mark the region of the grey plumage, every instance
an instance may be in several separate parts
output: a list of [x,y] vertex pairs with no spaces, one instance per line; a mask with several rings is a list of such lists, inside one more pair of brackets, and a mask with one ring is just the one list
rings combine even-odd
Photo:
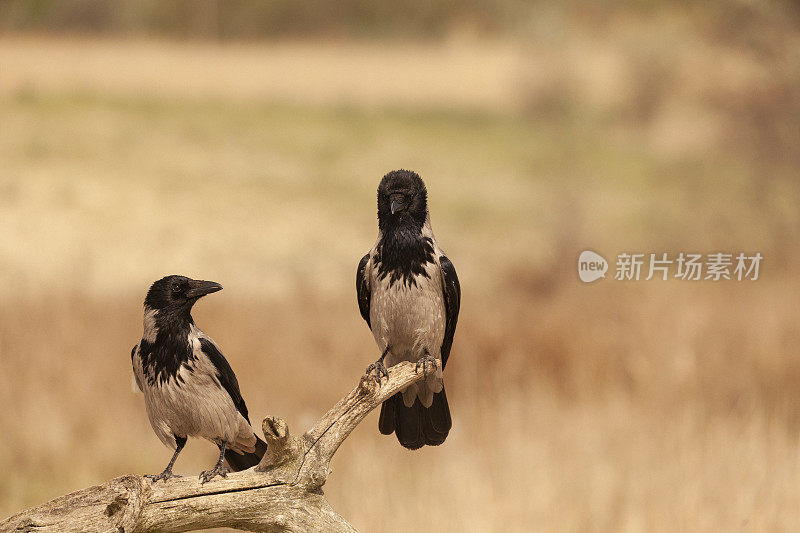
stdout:
[[137,383],[144,394],[145,404],[149,420],[157,436],[165,446],[176,449],[175,436],[202,437],[218,445],[227,441],[228,449],[240,453],[255,453],[256,436],[249,422],[237,409],[231,397],[221,384],[214,365],[201,346],[201,339],[213,340],[192,323],[187,339],[194,361],[181,364],[176,375],[162,383],[151,384],[145,377],[138,343],[133,358],[133,368]]
[[[374,260],[377,253],[377,245],[371,250],[365,270],[371,294],[369,320],[372,334],[381,353],[390,345],[386,358],[386,365],[391,366],[401,361],[418,362],[426,353],[441,361],[441,347],[443,343],[445,330],[445,310],[442,286],[443,280],[438,257],[444,254],[436,245],[427,220],[422,233],[432,239],[434,252],[433,261],[424,265],[424,272],[413,276],[414,283],[391,283],[389,275],[381,278]],[[423,407],[431,407],[433,394],[441,391],[443,385],[441,371],[431,375],[424,381],[413,384],[402,392],[405,407],[411,407],[418,397]]]

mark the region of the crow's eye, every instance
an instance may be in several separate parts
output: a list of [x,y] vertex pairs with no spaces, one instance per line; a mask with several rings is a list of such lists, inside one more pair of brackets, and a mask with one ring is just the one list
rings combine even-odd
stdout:
[[171,288],[172,292],[176,294],[180,292],[181,292],[181,288],[180,284],[173,284]]

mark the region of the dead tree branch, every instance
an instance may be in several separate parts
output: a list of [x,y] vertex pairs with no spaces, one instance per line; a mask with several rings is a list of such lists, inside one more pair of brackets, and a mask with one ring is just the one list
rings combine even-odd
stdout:
[[257,467],[202,485],[196,477],[173,478],[166,482],[153,483],[142,476],[127,475],[113,479],[103,484],[77,491],[15,515],[0,522],[0,531],[106,532],[125,533],[154,532],[178,532],[215,527],[228,527],[251,531],[322,531],[351,532],[356,530],[331,508],[321,489],[327,479],[330,461],[341,444],[368,413],[398,391],[423,378],[412,363],[402,362],[391,368],[387,379],[379,386],[373,377],[362,376],[359,385],[325,414],[310,430],[300,437],[290,435],[286,421],[272,416],[264,419],[262,428],[269,450]]

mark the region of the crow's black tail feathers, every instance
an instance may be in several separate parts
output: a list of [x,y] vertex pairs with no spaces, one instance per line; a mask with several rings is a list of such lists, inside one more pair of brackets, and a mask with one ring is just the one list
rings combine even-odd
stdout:
[[255,452],[241,454],[229,449],[226,449],[225,454],[225,458],[229,466],[232,471],[240,471],[248,469],[257,465],[267,450],[267,444],[256,435],[256,439],[257,439]]
[[434,394],[433,401],[430,407],[425,408],[417,398],[411,407],[405,407],[401,393],[397,393],[382,404],[379,420],[379,429],[381,433],[387,435],[394,433],[402,446],[412,450],[418,449],[425,445],[436,446],[444,442],[452,426],[452,421],[445,392],[443,388],[439,393]]

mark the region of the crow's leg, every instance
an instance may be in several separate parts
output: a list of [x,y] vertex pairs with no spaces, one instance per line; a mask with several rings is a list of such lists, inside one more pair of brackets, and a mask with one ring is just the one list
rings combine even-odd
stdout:
[[427,379],[428,373],[428,365],[435,367],[437,362],[436,360],[429,352],[426,347],[423,357],[419,359],[416,363],[415,371],[419,372],[420,365],[422,367],[423,371],[424,378]]
[[150,474],[143,476],[152,480],[153,484],[159,480],[163,480],[165,482],[169,479],[175,477],[181,477],[172,473],[172,468],[179,454],[187,442],[187,437],[180,437],[175,434],[176,449],[172,457],[167,466],[161,474],[155,475],[150,475]]
[[388,379],[388,371],[384,364],[384,360],[388,353],[391,348],[387,345],[386,349],[383,352],[379,359],[367,367],[365,372],[368,376],[373,372],[375,372],[375,378],[380,385],[381,377],[384,376]]
[[213,469],[211,470],[201,472],[199,477],[202,484],[209,481],[218,475],[222,477],[227,477],[228,469],[223,464],[224,456],[227,444],[227,442],[223,441],[220,450],[220,455],[218,461]]

